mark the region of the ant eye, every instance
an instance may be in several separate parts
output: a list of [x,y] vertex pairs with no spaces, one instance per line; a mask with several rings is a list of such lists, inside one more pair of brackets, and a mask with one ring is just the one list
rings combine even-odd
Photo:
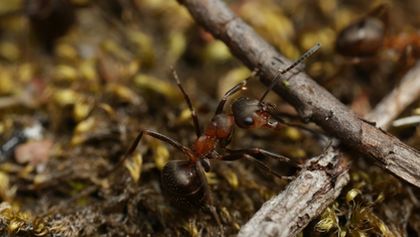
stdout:
[[251,117],[249,116],[247,117],[243,120],[244,124],[244,125],[248,126],[252,126],[254,123],[254,119]]

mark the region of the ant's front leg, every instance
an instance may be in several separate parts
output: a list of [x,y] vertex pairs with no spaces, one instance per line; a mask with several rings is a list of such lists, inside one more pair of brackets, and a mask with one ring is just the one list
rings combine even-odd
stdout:
[[[228,154],[221,157],[219,159],[227,161],[232,161],[237,160],[242,158],[246,158],[251,159],[257,163],[260,167],[266,170],[273,175],[281,179],[292,179],[292,177],[282,175],[277,172],[273,170],[268,166],[260,159],[259,155],[261,155],[273,158],[279,160],[283,162],[291,163],[291,159],[285,156],[280,155],[260,148],[237,149],[231,149],[225,148],[228,152]],[[294,166],[295,165],[299,167],[301,166],[293,162]]]
[[280,161],[288,163],[292,163],[293,161],[289,158],[285,156],[275,153],[259,148],[252,148],[238,149],[234,149],[226,148],[226,149],[229,153],[229,155],[233,155],[232,158],[236,155],[240,155],[245,154],[255,157],[259,155],[263,155],[264,156],[273,158]]
[[259,67],[258,67],[254,69],[248,77],[227,91],[222,98],[217,107],[215,114],[216,115],[223,113],[225,103],[227,102],[228,98],[238,92],[238,91],[246,89],[246,85],[249,79],[256,77],[260,72],[260,71]]

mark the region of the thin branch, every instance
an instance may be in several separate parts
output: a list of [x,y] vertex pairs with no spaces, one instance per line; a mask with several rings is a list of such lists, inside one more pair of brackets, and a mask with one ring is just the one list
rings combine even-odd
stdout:
[[285,190],[265,203],[240,230],[238,237],[256,236],[256,232],[260,236],[294,236],[302,231],[303,228],[314,218],[320,215],[325,208],[337,198],[343,188],[349,181],[348,164],[342,153],[336,148],[330,147],[325,153],[308,161],[306,164],[307,168],[302,170],[298,175],[296,179],[289,183]]
[[[334,201],[339,194],[341,190],[349,181],[349,176],[347,170],[347,160],[337,148],[331,148],[320,156],[310,160],[304,165],[308,169],[303,169],[298,175],[296,179],[289,183],[285,190],[265,203],[261,208],[241,229],[238,235],[239,237],[254,236],[256,232],[261,236],[276,236],[289,237],[297,235],[312,219],[320,215],[324,209]],[[420,63],[419,63],[406,74],[398,87],[396,88],[377,105],[366,117],[374,121],[379,121],[380,126],[391,123],[394,118],[398,116],[400,112],[419,97],[420,93],[410,93],[415,90],[414,85],[420,85]],[[412,97],[404,96],[404,103],[394,97],[402,94],[411,96]],[[396,108],[394,109],[383,109],[381,108]],[[339,176],[334,178],[334,174]]]
[[[273,90],[280,95],[298,110],[302,118],[313,121],[333,136],[337,137],[344,144],[349,146],[363,154],[376,160],[378,165],[404,180],[420,188],[420,152],[405,144],[395,137],[387,133],[368,122],[359,118],[332,95],[304,73],[298,73],[287,84],[279,83]],[[278,65],[274,62],[274,58],[279,58],[285,63],[284,68],[291,63],[265,41],[248,25],[232,13],[228,7],[220,0],[203,1],[199,0],[179,0],[185,6],[196,20],[216,37],[220,39],[229,47],[233,54],[251,69],[257,68],[261,69],[263,82],[268,86],[279,70]]]
[[398,87],[394,88],[392,92],[379,103],[374,109],[366,118],[367,120],[375,121],[377,126],[387,130],[391,123],[405,108],[416,100],[420,95],[420,61],[418,61],[413,68],[408,71],[402,79]]

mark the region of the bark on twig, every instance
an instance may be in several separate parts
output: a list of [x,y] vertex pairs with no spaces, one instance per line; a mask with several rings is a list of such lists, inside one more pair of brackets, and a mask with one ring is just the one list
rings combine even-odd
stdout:
[[[273,90],[280,95],[297,109],[304,119],[311,120],[316,123],[332,135],[340,139],[342,143],[350,146],[361,153],[376,160],[380,166],[406,181],[420,188],[420,153],[415,149],[402,143],[399,139],[387,133],[368,122],[360,119],[344,105],[333,96],[304,73],[298,73],[286,85],[279,83]],[[289,66],[290,61],[285,58],[259,36],[255,33],[253,29],[232,13],[226,5],[219,0],[179,0],[189,11],[194,18],[217,38],[221,39],[240,60],[250,68],[260,68],[263,75],[261,80],[268,85],[278,72],[279,66],[273,58],[279,58]]]
[[301,232],[304,227],[314,218],[320,215],[325,208],[336,199],[345,185],[349,182],[348,165],[347,160],[337,148],[331,147],[323,154],[307,161],[306,166],[298,175],[296,179],[289,183],[285,190],[265,203],[260,209],[240,230],[238,237],[256,236],[256,232],[260,236],[276,236],[280,237],[293,236]]
[[366,118],[367,119],[376,122],[376,126],[387,129],[391,123],[405,108],[416,100],[420,95],[420,61],[418,61],[413,68],[408,71],[402,79],[399,85],[386,97],[382,100]]
[[[331,148],[326,153],[307,162],[306,167],[313,169],[311,170],[303,170],[298,174],[297,178],[290,183],[283,192],[266,202],[263,206],[240,230],[238,237],[255,236],[255,233],[259,233],[259,236],[294,236],[302,231],[303,228],[314,218],[321,214],[324,209],[338,196],[342,188],[348,183],[349,179],[346,167],[346,160],[338,149]],[[398,87],[397,87],[376,106],[366,117],[373,121],[377,121],[378,125],[382,127],[387,127],[400,112],[420,96],[420,93],[414,93],[414,91],[419,91],[420,83],[420,62],[403,77],[403,79]],[[334,164],[333,168],[328,168],[330,164]],[[397,99],[403,94],[405,96],[401,99]],[[332,174],[338,175],[335,179]]]

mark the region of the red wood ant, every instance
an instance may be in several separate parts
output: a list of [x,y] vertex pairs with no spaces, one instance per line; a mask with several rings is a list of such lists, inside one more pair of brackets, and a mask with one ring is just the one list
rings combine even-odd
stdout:
[[336,46],[337,51],[344,56],[353,58],[352,62],[357,63],[363,62],[371,60],[375,62],[375,58],[381,49],[393,50],[397,55],[417,58],[420,54],[420,35],[417,33],[410,34],[388,35],[386,31],[388,23],[388,5],[382,4],[372,10],[364,17],[356,21],[343,29],[337,37]]
[[[263,95],[259,101],[241,98],[235,101],[232,107],[232,114],[224,113],[224,106],[229,97],[245,88],[248,79],[254,76],[258,73],[258,69],[254,70],[250,77],[236,85],[226,92],[217,107],[215,114],[206,128],[201,132],[198,117],[189,97],[183,88],[176,72],[172,69],[173,77],[182,93],[191,113],[194,127],[197,138],[190,148],[183,145],[175,140],[160,133],[147,129],[141,130],[126,152],[111,172],[122,165],[125,160],[134,152],[143,135],[148,135],[165,142],[171,145],[183,153],[187,158],[187,160],[171,160],[164,167],[161,173],[161,184],[162,190],[165,196],[173,205],[184,210],[207,206],[221,227],[221,223],[213,206],[208,184],[204,172],[210,172],[210,160],[218,160],[231,161],[240,159],[246,157],[254,160],[265,168],[271,173],[281,178],[285,178],[272,170],[258,159],[259,155],[270,157],[285,162],[291,162],[290,158],[259,148],[231,149],[225,147],[230,143],[233,132],[235,123],[240,127],[274,127],[273,123],[269,119],[267,107],[272,107],[262,102],[267,94],[277,82],[281,75],[291,70],[320,48],[319,43],[300,57],[297,61],[285,69],[280,71],[268,89]],[[218,152],[223,150],[223,154]]]
[[223,113],[223,106],[228,97],[243,89],[246,84],[246,80],[236,85],[227,92],[219,104],[217,110],[210,123],[204,130],[204,134],[201,131],[197,115],[188,96],[184,90],[175,71],[173,71],[173,76],[187,103],[191,113],[197,138],[190,148],[183,145],[175,140],[160,133],[147,129],[141,130],[127,151],[114,169],[119,167],[135,150],[143,135],[147,135],[163,141],[171,145],[182,152],[189,160],[173,160],[168,162],[163,168],[161,177],[162,189],[165,195],[174,205],[183,209],[188,209],[192,207],[199,207],[205,204],[211,203],[207,181],[203,173],[210,171],[210,164],[209,160],[213,159],[220,160],[227,160],[231,161],[239,159],[245,156],[257,159],[256,155],[265,155],[286,162],[290,162],[290,158],[258,148],[238,149],[239,150],[229,149],[226,155],[220,155],[217,148],[225,148],[230,142],[235,124],[233,116]]

